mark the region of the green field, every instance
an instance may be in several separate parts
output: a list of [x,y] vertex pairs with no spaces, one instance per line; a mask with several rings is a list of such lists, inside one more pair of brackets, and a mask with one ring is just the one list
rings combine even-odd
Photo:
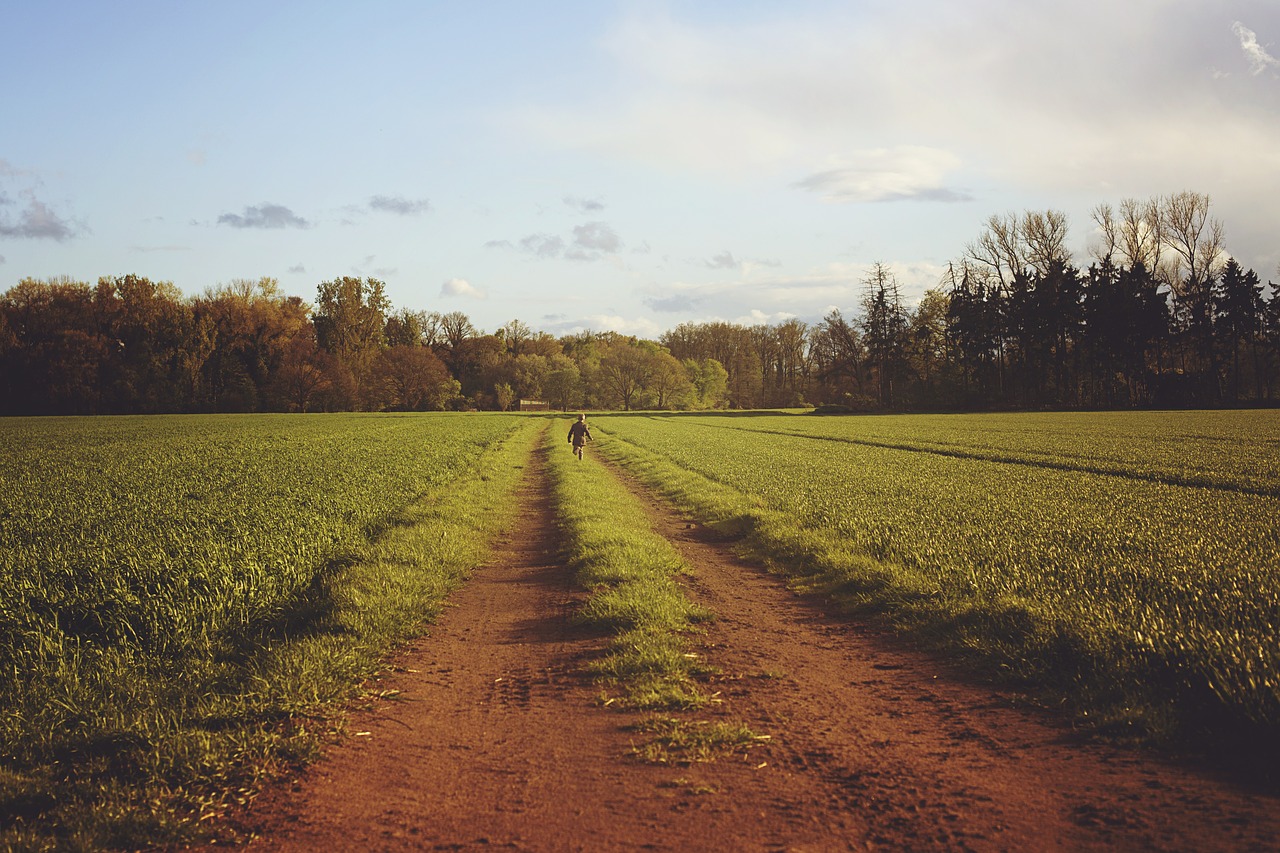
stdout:
[[97,648],[127,641],[160,655],[181,655],[224,634],[272,618],[329,563],[388,523],[396,511],[475,465],[479,452],[512,429],[512,420],[489,416],[468,421],[425,415],[410,418],[249,416],[23,420],[0,422],[0,442],[9,449],[0,462],[0,637],[0,678],[30,672],[49,651],[59,660],[64,642]]
[[[597,666],[604,692],[637,709],[697,705],[697,672],[685,652],[686,633],[707,616],[675,580],[688,567],[651,529],[637,501],[594,457],[606,457],[807,591],[816,592],[1065,706],[1103,731],[1227,742],[1240,754],[1275,755],[1280,706],[1280,413],[1259,411],[824,418],[799,414],[608,415],[592,419],[596,441],[581,464],[565,451],[559,423],[542,437],[555,445],[549,468],[565,557],[593,596],[579,618],[617,633]],[[180,416],[0,420],[0,849],[99,849],[187,841],[203,819],[220,815],[288,763],[306,759],[336,725],[334,712],[394,644],[419,632],[518,511],[511,497],[546,420],[512,415],[414,415]]]
[[1112,726],[1138,724],[1149,729],[1251,725],[1274,731],[1280,718],[1280,414],[1264,411],[820,418],[800,415],[611,417],[597,419],[602,448],[704,519],[732,519],[753,529],[749,547],[783,571],[858,608],[887,613],[894,621],[1037,682],[1057,682],[1087,712],[1105,715]]
[[182,837],[193,822],[221,811],[273,764],[302,757],[330,723],[320,708],[347,695],[392,643],[416,629],[483,555],[486,540],[510,513],[508,497],[539,422],[512,416],[421,415],[199,416],[0,420],[0,648],[0,846],[98,849]]

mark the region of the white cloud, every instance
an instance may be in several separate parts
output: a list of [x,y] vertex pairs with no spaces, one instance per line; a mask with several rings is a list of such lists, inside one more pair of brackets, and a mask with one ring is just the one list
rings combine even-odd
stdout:
[[758,309],[752,309],[745,315],[731,321],[739,325],[751,326],[760,325],[773,325],[797,318],[795,314],[787,311],[767,313]]
[[637,337],[644,338],[656,338],[667,329],[648,318],[629,318],[615,314],[594,314],[576,321],[577,330],[596,332],[616,332],[620,334],[633,334]]
[[465,279],[453,278],[443,283],[440,292],[441,297],[459,297],[484,300],[488,294]]
[[893,149],[884,148],[855,152],[838,160],[833,167],[810,175],[794,184],[797,188],[820,193],[825,200],[839,202],[875,202],[909,200],[936,201],[968,201],[972,199],[969,193],[945,187],[945,178],[961,164],[959,158],[950,152],[922,146],[901,146]]
[[1250,62],[1252,74],[1259,75],[1269,68],[1275,69],[1280,66],[1280,61],[1270,55],[1264,47],[1259,43],[1255,32],[1246,27],[1241,22],[1237,21],[1232,23],[1232,30],[1239,40],[1241,49]]
[[[1235,45],[1207,40],[1205,34],[1232,21],[1218,4],[1179,3],[1178,14],[1169,14],[1169,0],[1084,0],[1051,6],[1012,0],[985,0],[976,4],[926,0],[909,4],[824,4],[780,12],[768,5],[741,11],[732,23],[680,20],[666,4],[640,4],[601,41],[615,65],[614,84],[591,101],[532,105],[515,117],[520,126],[556,146],[719,179],[795,183],[833,200],[959,200],[1014,186],[1023,194],[1099,196],[1105,187],[1141,194],[1216,180],[1254,180],[1253,156],[1269,157],[1280,129],[1274,98],[1226,98],[1211,79],[1213,69],[1229,64]],[[1224,129],[1245,146],[1228,157],[1220,141]],[[1254,60],[1274,67],[1263,50]]]
[[598,332],[611,331],[624,335],[631,335],[648,339],[656,339],[668,327],[659,324],[648,318],[640,317],[626,317],[614,314],[595,314],[582,317],[575,320],[563,320],[551,324],[543,330],[556,334],[571,334],[586,331]]

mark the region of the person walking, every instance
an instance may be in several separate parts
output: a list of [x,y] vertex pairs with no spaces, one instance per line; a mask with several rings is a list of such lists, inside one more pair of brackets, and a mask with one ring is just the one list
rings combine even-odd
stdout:
[[578,419],[570,428],[568,434],[568,441],[572,443],[573,451],[576,456],[581,460],[583,455],[583,448],[586,442],[593,440],[589,429],[585,421],[585,414],[580,414]]

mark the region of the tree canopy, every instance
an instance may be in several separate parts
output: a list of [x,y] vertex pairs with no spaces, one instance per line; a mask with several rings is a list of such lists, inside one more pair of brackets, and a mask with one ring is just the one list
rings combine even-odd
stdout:
[[557,338],[514,319],[487,335],[463,313],[394,309],[380,279],[343,276],[319,283],[313,305],[282,293],[276,279],[238,280],[187,299],[174,284],[134,275],[100,278],[95,285],[66,278],[23,279],[0,296],[0,414],[368,410],[511,409],[535,399],[559,409],[697,409],[827,405],[859,410],[1049,407],[1203,406],[1274,401],[1280,362],[1280,290],[1224,253],[1223,227],[1209,213],[1209,197],[1187,192],[1093,210],[1097,235],[1088,269],[1077,268],[1066,251],[1067,218],[1053,210],[991,216],[937,286],[907,305],[891,268],[875,263],[863,280],[859,314],[848,318],[835,309],[815,324],[792,318],[776,324],[683,323],[652,340],[590,330]]

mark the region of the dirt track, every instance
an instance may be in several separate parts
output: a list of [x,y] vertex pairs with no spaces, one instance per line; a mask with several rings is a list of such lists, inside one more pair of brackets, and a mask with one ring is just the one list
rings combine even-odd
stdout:
[[605,641],[574,628],[568,619],[577,599],[568,570],[559,564],[543,453],[536,452],[519,499],[529,510],[425,637],[401,655],[376,688],[401,692],[352,717],[352,737],[299,778],[259,799],[243,824],[261,835],[253,849],[773,850],[909,849],[915,850],[1280,849],[1280,803],[1129,752],[1075,742],[1069,730],[1033,712],[1015,709],[1001,694],[954,679],[931,659],[901,650],[891,639],[827,616],[657,505],[650,509],[655,528],[676,543],[695,570],[690,593],[719,616],[699,640],[700,652],[721,672],[707,687],[724,701],[688,718],[742,720],[772,741],[710,765],[670,766],[644,764],[629,755],[636,714],[598,706],[596,689],[580,670]]

